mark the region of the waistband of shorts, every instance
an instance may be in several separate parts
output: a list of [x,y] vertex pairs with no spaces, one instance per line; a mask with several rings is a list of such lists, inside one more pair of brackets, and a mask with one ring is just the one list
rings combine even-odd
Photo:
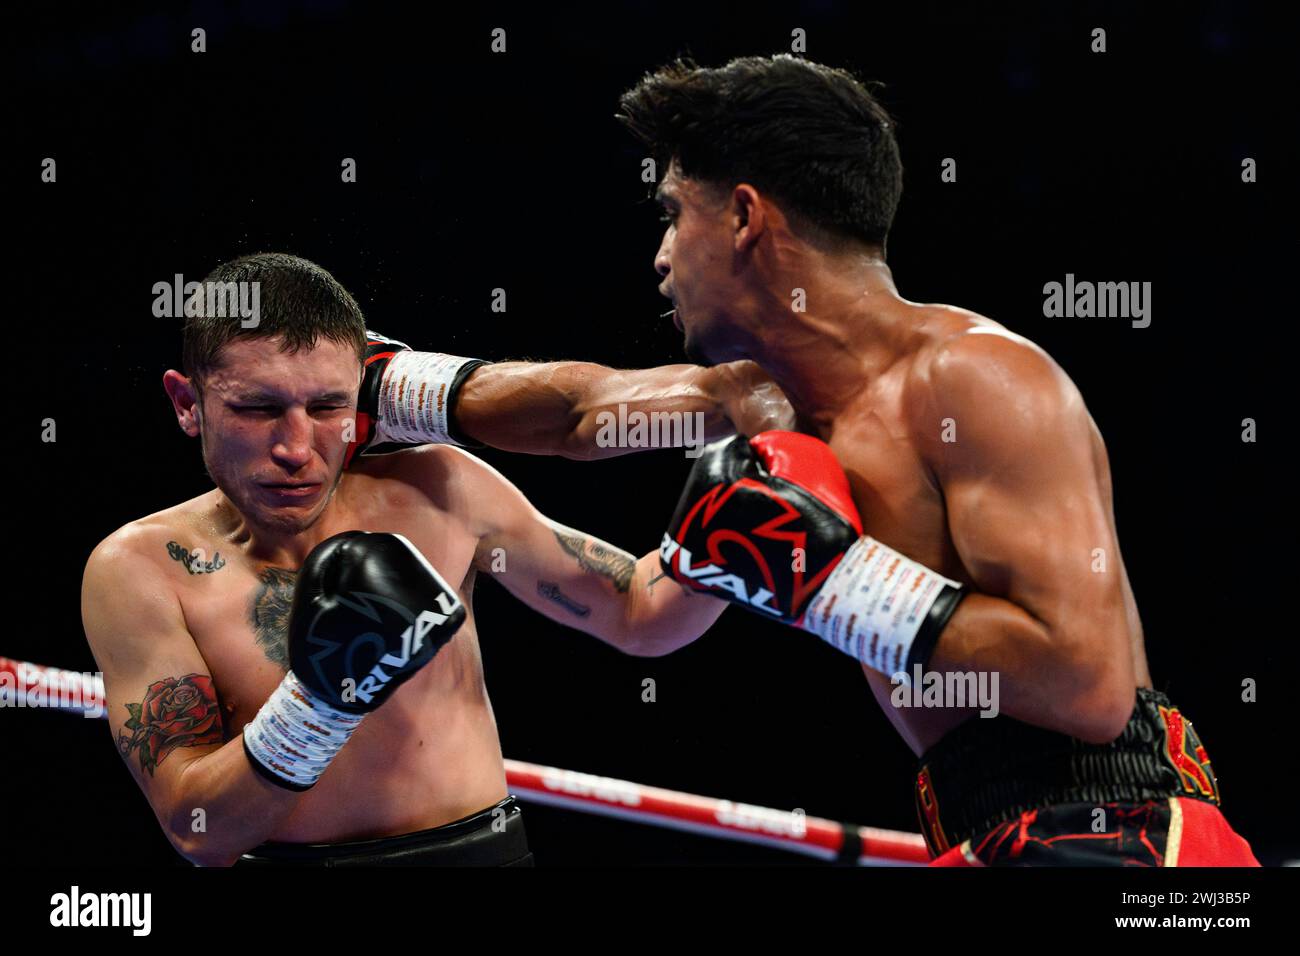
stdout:
[[1162,692],[1138,687],[1133,713],[1121,734],[1111,743],[1093,744],[1001,715],[993,718],[973,717],[950,732],[920,758],[915,791],[918,818],[932,854],[937,854],[1026,811],[1059,803],[1135,803],[1172,796],[1192,797],[1219,805],[1219,789],[1206,752],[1192,725]]
[[521,809],[513,794],[496,804],[463,818],[437,827],[383,838],[322,844],[266,842],[243,854],[236,865],[243,866],[271,865],[276,866],[309,865],[328,866],[419,865],[476,865],[499,866],[515,864],[529,856]]

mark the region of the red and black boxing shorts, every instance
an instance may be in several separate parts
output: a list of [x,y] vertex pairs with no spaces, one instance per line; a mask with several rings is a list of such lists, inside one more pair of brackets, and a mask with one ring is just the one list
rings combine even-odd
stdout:
[[955,729],[921,757],[916,786],[918,817],[932,856],[931,866],[1030,865],[1051,866],[1259,866],[1247,842],[1233,831],[1221,812],[1219,787],[1207,753],[1190,721],[1160,692],[1139,687],[1134,711],[1122,734],[1109,744],[1092,744],[1006,717],[973,718]]

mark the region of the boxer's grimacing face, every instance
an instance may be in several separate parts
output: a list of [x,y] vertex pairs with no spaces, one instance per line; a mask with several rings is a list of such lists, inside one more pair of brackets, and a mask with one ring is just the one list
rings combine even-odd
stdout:
[[709,366],[741,357],[735,353],[734,333],[728,315],[744,297],[733,268],[734,230],[732,213],[725,193],[703,183],[683,177],[674,161],[656,193],[666,227],[654,264],[662,279],[658,291],[673,302],[676,312],[674,322],[685,335],[684,349],[691,362]]
[[221,366],[206,376],[200,415],[200,432],[204,462],[210,476],[250,525],[281,534],[294,534],[309,528],[325,509],[341,478],[346,447],[345,427],[354,417],[362,370],[355,350],[322,337],[315,347],[290,354],[279,352],[280,338],[235,338],[220,351]]

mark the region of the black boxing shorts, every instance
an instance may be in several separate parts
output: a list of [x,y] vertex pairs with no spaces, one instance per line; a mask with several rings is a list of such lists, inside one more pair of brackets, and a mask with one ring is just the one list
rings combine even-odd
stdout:
[[241,867],[276,866],[534,866],[533,857],[528,847],[520,808],[514,796],[510,796],[494,806],[442,826],[395,836],[369,840],[326,844],[265,842],[244,854],[234,865]]
[[972,717],[923,754],[916,781],[917,814],[935,866],[1028,865],[1091,866],[1259,866],[1247,842],[1232,830],[1220,810],[1220,790],[1207,753],[1190,721],[1160,692],[1139,687],[1132,716],[1121,734],[1109,744],[1092,744],[1000,715],[993,718]]

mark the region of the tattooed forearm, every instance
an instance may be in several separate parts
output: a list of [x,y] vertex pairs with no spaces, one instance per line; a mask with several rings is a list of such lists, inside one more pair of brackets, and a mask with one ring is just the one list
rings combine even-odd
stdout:
[[156,766],[178,747],[222,743],[222,728],[216,692],[210,676],[195,673],[179,678],[167,678],[151,683],[142,702],[125,704],[130,715],[118,737],[117,746],[123,758],[129,760],[132,752],[137,752],[141,768],[153,776]]
[[220,556],[219,552],[215,552],[211,561],[206,560],[203,549],[196,549],[191,551],[175,541],[169,541],[166,546],[169,556],[173,559],[183,564],[189,574],[213,573],[226,565],[225,559]]
[[297,572],[281,568],[267,567],[258,574],[259,584],[255,590],[251,602],[250,615],[255,638],[267,658],[287,670],[289,666],[287,632],[287,622],[292,601]]
[[553,601],[578,617],[587,617],[590,612],[590,608],[574,600],[563,593],[555,582],[538,581],[537,587],[539,595]]
[[581,569],[608,578],[619,593],[626,593],[636,569],[636,561],[631,555],[576,533],[556,530],[554,535],[566,553],[576,558]]

